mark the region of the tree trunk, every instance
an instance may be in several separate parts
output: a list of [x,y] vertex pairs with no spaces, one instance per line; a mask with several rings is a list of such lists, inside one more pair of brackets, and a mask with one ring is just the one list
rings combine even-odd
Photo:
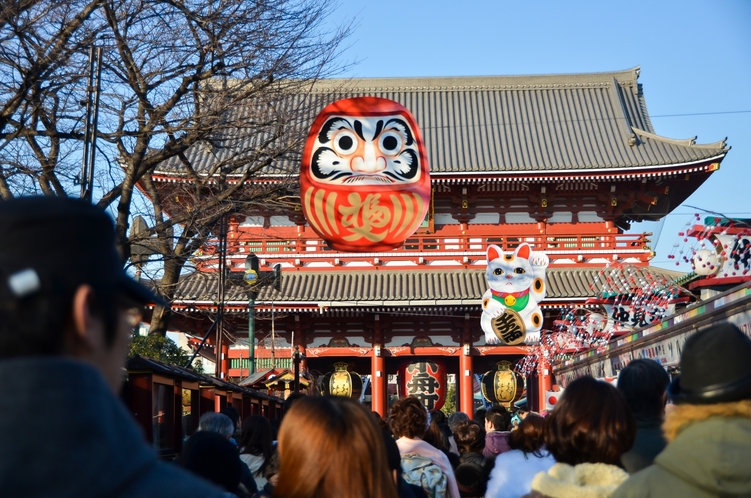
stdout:
[[[171,302],[174,297],[181,271],[185,262],[184,258],[175,257],[166,260],[164,264],[164,273],[162,278],[160,287],[162,291],[162,295],[167,302]],[[154,309],[149,331],[149,335],[158,335],[165,336],[166,334],[170,319],[172,315],[171,306],[156,306]]]

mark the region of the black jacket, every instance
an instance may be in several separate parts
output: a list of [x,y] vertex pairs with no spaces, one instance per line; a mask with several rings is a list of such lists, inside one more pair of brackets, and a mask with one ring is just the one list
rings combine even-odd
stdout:
[[174,464],[160,461],[144,439],[142,431],[124,405],[112,392],[98,371],[87,363],[60,357],[33,357],[0,360],[0,376],[7,381],[0,384],[0,495],[11,497],[21,497],[130,498],[156,496],[164,498],[190,498],[227,497],[227,493]]
[[479,452],[469,452],[462,455],[455,470],[455,474],[461,497],[482,497],[485,493],[490,473],[493,467],[494,460],[486,458]]
[[667,443],[665,439],[661,428],[662,418],[649,418],[636,416],[636,423],[637,430],[634,444],[630,450],[621,456],[621,462],[627,472],[632,474],[651,465],[657,455],[661,453],[665,448]]

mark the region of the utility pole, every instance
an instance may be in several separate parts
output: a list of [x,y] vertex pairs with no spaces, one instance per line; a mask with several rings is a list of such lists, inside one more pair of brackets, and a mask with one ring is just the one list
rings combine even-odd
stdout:
[[294,393],[299,393],[300,385],[299,381],[300,375],[300,363],[304,357],[300,351],[299,345],[295,346],[293,354],[294,374]]
[[84,134],[84,146],[81,172],[79,179],[81,188],[80,197],[90,202],[92,201],[93,183],[99,106],[101,87],[101,71],[102,51],[101,47],[90,47],[89,65],[89,74],[87,90],[86,111],[86,118]]
[[254,347],[255,339],[255,301],[258,295],[256,288],[259,276],[258,274],[259,270],[258,258],[254,253],[250,253],[246,258],[245,263],[245,271],[244,280],[250,287],[248,294],[249,298],[248,303],[248,347],[249,351],[248,356],[248,376],[252,375],[255,371]]
[[224,319],[227,269],[227,252],[228,220],[226,215],[219,218],[219,235],[218,239],[219,245],[217,253],[219,259],[218,263],[217,296],[217,307],[216,330],[215,353],[216,357],[215,374],[217,378],[224,379],[225,373],[228,369],[226,363],[228,359],[224,357],[223,349],[223,341],[225,340]]
[[255,371],[255,303],[258,296],[258,289],[267,285],[272,284],[275,290],[281,292],[281,264],[274,265],[272,272],[264,272],[263,276],[259,271],[259,266],[258,257],[253,253],[249,253],[245,261],[245,271],[244,280],[249,285],[248,302],[248,341],[249,355],[248,376],[252,375]]

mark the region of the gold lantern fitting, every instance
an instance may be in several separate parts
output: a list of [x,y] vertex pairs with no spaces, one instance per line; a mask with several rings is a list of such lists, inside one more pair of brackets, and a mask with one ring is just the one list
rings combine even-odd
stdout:
[[501,361],[497,363],[497,371],[487,371],[483,376],[481,384],[481,390],[484,398],[491,403],[498,403],[508,408],[516,401],[521,399],[524,389],[525,380],[523,376],[512,369],[512,363],[508,361]]
[[338,362],[333,365],[335,371],[325,374],[322,380],[321,390],[326,394],[336,396],[341,396],[351,398],[359,398],[362,391],[362,379],[358,373],[348,371],[349,365],[345,362]]

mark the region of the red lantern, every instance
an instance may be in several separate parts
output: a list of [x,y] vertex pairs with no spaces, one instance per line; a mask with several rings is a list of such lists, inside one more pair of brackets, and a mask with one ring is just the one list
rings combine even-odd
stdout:
[[406,363],[400,371],[402,382],[402,392],[407,396],[414,396],[421,400],[428,410],[440,409],[445,403],[447,388],[446,389],[447,380],[445,363],[440,360],[417,360]]
[[335,250],[361,252],[390,250],[400,246],[415,232],[424,219],[429,207],[431,190],[428,161],[420,131],[411,113],[399,103],[376,97],[358,97],[336,101],[324,108],[314,121],[306,141],[301,168],[301,198],[303,213],[315,232]]

